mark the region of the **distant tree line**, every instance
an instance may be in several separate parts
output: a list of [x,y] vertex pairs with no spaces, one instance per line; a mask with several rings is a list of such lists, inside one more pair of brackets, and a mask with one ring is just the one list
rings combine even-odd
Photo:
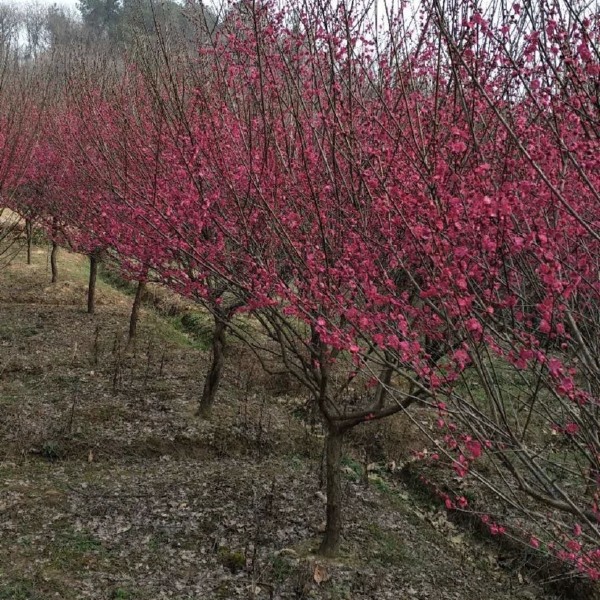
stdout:
[[171,0],[158,3],[151,0],[80,0],[76,10],[57,4],[48,7],[34,1],[22,6],[9,1],[0,2],[0,47],[4,53],[10,49],[22,61],[36,60],[52,52],[69,47],[82,46],[94,50],[133,51],[141,42],[167,37],[194,52],[200,40],[200,36],[214,33],[218,24],[218,16],[215,11],[199,3],[188,3],[184,5]]

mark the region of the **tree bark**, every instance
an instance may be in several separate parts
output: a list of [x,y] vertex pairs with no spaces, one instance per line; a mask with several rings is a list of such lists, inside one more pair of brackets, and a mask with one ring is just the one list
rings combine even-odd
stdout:
[[50,257],[51,271],[51,283],[56,283],[58,279],[57,257],[58,249],[58,245],[54,240],[52,243],[52,248]]
[[341,541],[342,521],[342,499],[341,466],[343,443],[343,432],[330,426],[325,443],[326,465],[326,488],[327,496],[326,519],[326,527],[324,537],[318,553],[328,558],[337,555]]
[[97,253],[94,252],[89,255],[90,263],[90,269],[88,291],[88,297],[87,310],[88,314],[94,314],[95,310],[96,288],[97,274],[99,259],[99,257]]
[[139,313],[146,285],[146,282],[143,280],[139,280],[137,287],[134,301],[132,307],[129,326],[129,341],[135,338],[137,330],[137,326],[139,318]]
[[212,407],[214,403],[221,379],[224,361],[224,355],[226,343],[226,337],[227,321],[218,315],[214,315],[215,325],[213,333],[212,346],[212,355],[211,364],[207,373],[201,398],[197,414],[204,418],[209,418],[212,411]]
[[25,219],[25,227],[27,246],[27,265],[32,265],[32,248],[33,228],[33,224],[31,219]]

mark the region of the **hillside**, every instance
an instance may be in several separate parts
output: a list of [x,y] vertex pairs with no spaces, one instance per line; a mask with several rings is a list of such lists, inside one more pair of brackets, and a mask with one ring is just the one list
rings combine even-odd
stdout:
[[60,282],[49,285],[47,250],[38,246],[28,267],[21,255],[0,273],[0,599],[59,599],[259,598],[379,599],[550,598],[517,562],[507,565],[498,549],[448,521],[444,510],[405,486],[397,474],[383,469],[366,488],[360,480],[352,448],[347,449],[344,497],[347,504],[342,555],[332,562],[314,556],[324,518],[324,495],[319,486],[322,440],[318,428],[309,427],[297,414],[302,402],[292,387],[263,375],[242,347],[230,352],[224,386],[210,424],[193,415],[207,359],[206,346],[179,329],[175,322],[145,307],[139,338],[132,347],[123,343],[131,297],[105,282],[100,283],[97,314],[92,318],[84,312],[86,265],[84,258],[60,251]]

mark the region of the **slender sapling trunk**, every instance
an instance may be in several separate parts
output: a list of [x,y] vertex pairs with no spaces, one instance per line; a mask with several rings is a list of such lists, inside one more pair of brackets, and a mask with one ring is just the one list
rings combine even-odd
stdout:
[[138,283],[134,300],[131,313],[129,325],[129,341],[133,340],[136,335],[140,309],[146,285],[146,282],[143,280],[139,280]]
[[32,265],[32,248],[33,228],[33,224],[31,219],[27,218],[25,221],[25,227],[27,247],[27,265]]
[[99,259],[97,252],[93,252],[89,255],[90,263],[89,283],[88,288],[88,299],[87,310],[88,314],[94,314],[95,310],[95,303],[97,274]]
[[56,283],[58,279],[57,257],[58,249],[58,244],[53,240],[52,247],[50,256],[51,272],[51,283]]

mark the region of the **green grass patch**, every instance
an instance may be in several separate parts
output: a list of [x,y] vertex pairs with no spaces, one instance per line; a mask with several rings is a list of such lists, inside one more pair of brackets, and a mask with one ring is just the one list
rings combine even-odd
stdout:
[[137,285],[121,276],[118,270],[108,264],[101,262],[98,269],[98,279],[108,286],[109,286],[127,295],[135,295]]
[[384,478],[377,474],[370,474],[369,480],[369,484],[371,485],[381,493],[386,494],[392,494],[393,491],[390,485]]
[[106,551],[101,542],[89,533],[82,531],[68,530],[58,531],[56,537],[50,546],[50,557],[53,564],[57,569],[77,570],[88,564],[89,560],[104,555]]
[[362,478],[364,469],[362,465],[354,459],[350,457],[346,456],[342,458],[342,469],[345,476],[353,481],[360,481]]
[[226,547],[221,547],[218,551],[219,562],[233,573],[237,573],[243,570],[246,565],[246,559],[244,553],[238,550],[233,550]]
[[399,535],[395,532],[386,530],[375,523],[368,525],[373,559],[385,567],[397,567],[402,565],[411,560],[410,554],[407,551]]
[[289,561],[286,557],[278,554],[272,557],[271,564],[273,572],[273,578],[280,584],[284,582],[288,579],[295,573],[296,569]]
[[288,464],[291,471],[296,472],[302,472],[305,468],[305,459],[299,454],[294,452],[287,455]]
[[191,348],[198,350],[205,351],[211,347],[211,343],[202,338],[198,339],[182,324],[180,316],[170,317],[162,317],[158,315],[154,315],[150,321],[156,335],[163,339],[163,340],[176,346]]
[[208,350],[212,345],[212,338],[214,325],[211,317],[205,313],[195,312],[187,312],[180,317],[176,322],[175,327],[179,329],[193,339],[198,348],[204,350]]
[[110,599],[113,600],[133,600],[141,597],[137,592],[123,588],[117,588],[111,592]]
[[20,581],[6,584],[0,584],[0,600],[43,600],[43,597],[36,592],[34,585],[31,581],[27,580]]

